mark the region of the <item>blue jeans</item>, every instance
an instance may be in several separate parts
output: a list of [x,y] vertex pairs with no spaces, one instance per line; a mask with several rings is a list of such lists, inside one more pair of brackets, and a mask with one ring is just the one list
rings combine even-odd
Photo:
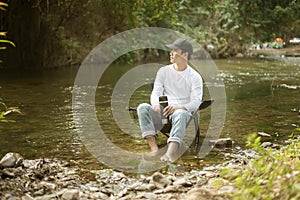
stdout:
[[[145,138],[148,136],[155,136],[157,131],[161,130],[163,126],[161,116],[153,110],[152,106],[151,105],[146,103],[143,103],[138,106],[137,111],[140,126],[142,133],[142,137]],[[170,132],[170,136],[168,139],[168,143],[171,142],[178,142],[180,145],[182,141],[184,136],[187,124],[191,117],[191,113],[187,111],[182,109],[177,109],[173,114],[169,116],[169,118],[172,124],[172,127]]]

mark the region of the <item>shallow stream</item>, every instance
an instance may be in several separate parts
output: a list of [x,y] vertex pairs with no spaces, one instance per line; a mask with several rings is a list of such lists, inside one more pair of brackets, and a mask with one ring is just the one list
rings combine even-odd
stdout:
[[[56,158],[69,161],[73,160],[80,165],[92,168],[96,168],[103,165],[95,160],[84,147],[77,132],[73,121],[72,104],[72,94],[74,82],[78,67],[71,67],[61,69],[49,70],[38,72],[0,71],[0,99],[9,107],[19,107],[23,115],[15,113],[6,117],[17,121],[13,123],[0,123],[0,157],[9,152],[18,152],[28,159],[44,157]],[[300,61],[253,59],[228,59],[226,60],[216,60],[215,62],[220,71],[220,75],[225,85],[227,100],[226,118],[221,137],[231,137],[234,142],[234,149],[244,148],[247,137],[250,133],[264,132],[270,134],[272,137],[264,137],[263,140],[277,143],[281,143],[293,133],[299,134],[300,120]],[[110,98],[114,85],[121,75],[132,67],[128,65],[113,65],[108,68],[106,75],[102,78],[96,93],[96,106],[98,119],[106,135],[116,145],[134,152],[147,151],[148,147],[143,139],[126,136],[114,121],[111,113]],[[178,162],[186,170],[191,167],[199,168],[217,162],[223,161],[232,150],[215,150],[203,159],[199,159],[193,151],[188,151]],[[149,101],[150,87],[145,86],[132,96],[130,106],[135,106],[142,102]],[[210,107],[201,112],[200,121],[201,138],[204,138],[210,119]],[[210,98],[206,91],[204,99]]]

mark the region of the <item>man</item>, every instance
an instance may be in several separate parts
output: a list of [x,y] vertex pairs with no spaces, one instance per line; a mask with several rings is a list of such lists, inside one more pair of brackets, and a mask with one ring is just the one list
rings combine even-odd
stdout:
[[[139,105],[137,110],[142,133],[142,137],[146,139],[151,150],[151,155],[156,155],[159,149],[156,140],[156,131],[161,129],[163,125],[161,120],[162,116],[168,117],[172,126],[168,140],[168,146],[167,151],[160,159],[164,162],[174,162],[178,157],[176,152],[182,143],[187,124],[193,112],[195,112],[201,104],[203,91],[203,82],[201,77],[193,68],[188,65],[188,61],[193,53],[192,45],[185,38],[181,38],[166,46],[170,51],[170,60],[171,64],[163,67],[158,70],[155,80],[153,90],[151,94],[151,105],[144,103]],[[168,100],[168,106],[163,109],[162,110],[159,104],[159,96],[167,96]]]

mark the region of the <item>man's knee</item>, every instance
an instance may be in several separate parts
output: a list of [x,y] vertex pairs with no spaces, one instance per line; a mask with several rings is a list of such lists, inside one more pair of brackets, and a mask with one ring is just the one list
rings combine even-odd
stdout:
[[189,115],[188,111],[180,109],[178,110],[177,110],[173,113],[172,120],[173,121],[185,121],[189,120],[190,114]]
[[146,103],[141,103],[143,104],[139,104],[139,106],[137,108],[137,113],[142,113],[149,112],[151,106],[150,105]]

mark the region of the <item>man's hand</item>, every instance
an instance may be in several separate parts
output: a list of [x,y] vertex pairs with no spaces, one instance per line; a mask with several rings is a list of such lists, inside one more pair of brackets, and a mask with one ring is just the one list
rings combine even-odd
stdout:
[[183,109],[185,110],[187,109],[183,106],[177,105],[171,105],[167,106],[165,109],[164,107],[163,114],[165,117],[166,117],[172,114],[177,110],[179,109]]

